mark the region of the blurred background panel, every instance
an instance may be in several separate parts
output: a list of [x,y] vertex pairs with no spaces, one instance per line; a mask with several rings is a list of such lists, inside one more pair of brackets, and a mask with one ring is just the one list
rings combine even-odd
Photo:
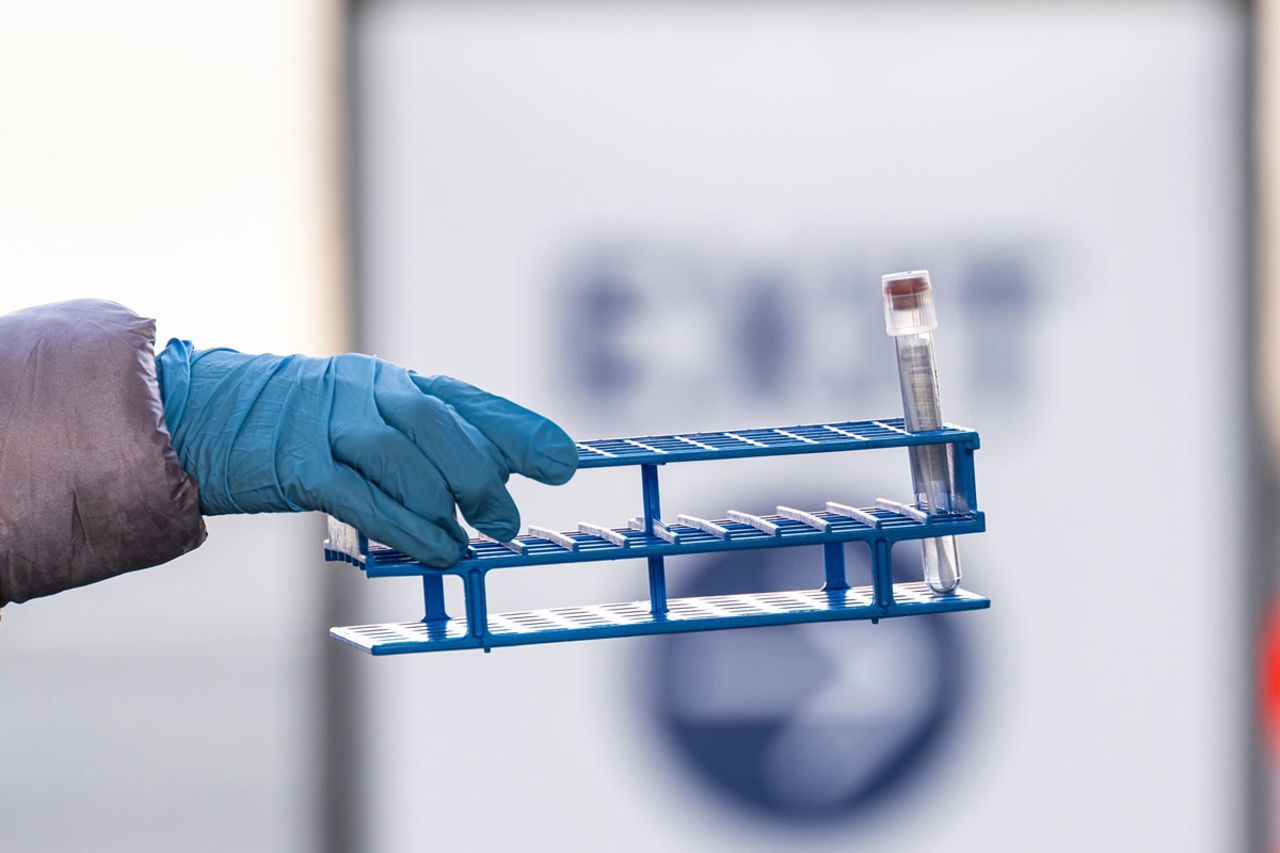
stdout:
[[[949,417],[982,428],[978,483],[992,532],[963,544],[967,585],[994,597],[991,612],[954,618],[742,632],[402,660],[352,658],[347,725],[363,739],[347,829],[373,851],[432,843],[707,850],[966,849],[1012,849],[1231,849],[1248,843],[1244,810],[1252,647],[1245,629],[1249,529],[1233,500],[1247,491],[1249,275],[1249,8],[1236,2],[651,4],[360,2],[351,6],[359,345],[423,370],[456,374],[550,412],[580,437],[890,415],[900,409],[877,289],[880,273],[921,266],[932,270],[942,323],[937,342]],[[906,459],[888,458],[728,463],[664,476],[667,514],[905,495]],[[493,607],[644,597],[641,566],[508,575],[494,581]],[[637,511],[629,478],[591,471],[562,491],[516,484],[525,518],[536,523],[618,522]],[[676,593],[819,583],[818,559],[788,554],[745,560],[689,559],[668,568]],[[340,582],[355,621],[417,618],[414,584]]]
[[[901,407],[876,287],[881,272],[929,267],[940,301],[939,359],[949,419],[982,429],[978,482],[991,533],[962,541],[967,585],[995,599],[984,614],[372,660],[325,638],[324,626],[418,617],[418,588],[319,563],[320,523],[306,515],[211,520],[209,543],[170,566],[6,610],[0,628],[0,850],[398,850],[437,845],[706,850],[1229,849],[1275,846],[1279,761],[1256,740],[1258,718],[1278,732],[1280,700],[1256,703],[1256,626],[1274,583],[1276,481],[1262,442],[1277,419],[1273,378],[1253,386],[1251,351],[1275,372],[1275,287],[1250,290],[1256,262],[1271,284],[1275,222],[1265,190],[1254,259],[1251,150],[1261,151],[1262,189],[1274,183],[1274,6],[1224,0],[975,2],[621,3],[394,0],[196,4],[60,1],[0,7],[0,311],[75,296],[111,297],[159,320],[159,334],[254,351],[362,351],[476,382],[553,415],[579,437],[892,415]],[[663,475],[667,514],[907,496],[905,455],[699,465]],[[640,564],[505,573],[490,590],[496,609],[644,597]],[[589,471],[564,490],[513,483],[526,523],[616,523],[636,512],[633,472]],[[671,561],[673,594],[817,585],[819,554]],[[865,583],[866,554],[848,549],[852,577]],[[898,549],[899,569],[918,573],[915,554]],[[1249,76],[1255,37],[1262,75]]]
[[[306,2],[57,2],[0,5],[0,312],[70,297],[112,298],[158,320],[161,345],[170,335],[252,351],[334,351],[346,344],[337,150],[339,8]],[[0,851],[300,851],[316,849],[318,665],[325,646],[316,548],[324,526],[310,516],[211,519],[207,544],[170,565],[5,610],[0,629]]]

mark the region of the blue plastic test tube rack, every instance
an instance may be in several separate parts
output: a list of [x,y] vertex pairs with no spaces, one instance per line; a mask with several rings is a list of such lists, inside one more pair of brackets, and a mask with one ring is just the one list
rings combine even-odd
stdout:
[[[422,576],[425,615],[418,621],[332,628],[331,636],[376,655],[499,647],[618,637],[772,625],[870,619],[988,608],[989,599],[961,589],[940,595],[922,582],[893,583],[891,546],[900,541],[983,532],[986,520],[977,507],[973,458],[980,442],[976,431],[950,425],[938,431],[909,433],[900,418],[747,430],[598,440],[578,443],[580,469],[640,466],[643,512],[623,527],[613,528],[583,522],[576,531],[558,532],[531,525],[527,534],[505,543],[483,538],[471,540],[468,556],[448,570],[432,569],[391,548],[374,543],[354,529],[331,518],[325,559],[349,562],[371,577]],[[950,444],[955,482],[955,512],[928,515],[915,506],[881,498],[866,509],[830,501],[822,509],[805,510],[779,506],[774,514],[755,515],[730,509],[724,518],[711,519],[680,515],[665,523],[660,512],[658,472],[661,465],[681,462],[889,448],[927,444]],[[649,600],[495,614],[488,612],[485,591],[489,571],[579,562],[645,559],[648,572]],[[667,599],[664,564],[667,557],[698,553],[822,545],[824,584],[817,589]],[[850,588],[845,576],[844,543],[867,542],[872,556],[872,586]],[[443,585],[446,574],[460,577],[465,593],[465,614],[450,617],[446,612]]]

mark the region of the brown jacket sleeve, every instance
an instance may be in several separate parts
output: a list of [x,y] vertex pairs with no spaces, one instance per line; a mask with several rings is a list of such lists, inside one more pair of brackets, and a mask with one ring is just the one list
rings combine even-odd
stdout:
[[168,561],[199,546],[206,536],[195,482],[181,469],[166,430],[154,365],[154,321],[137,316],[119,304],[97,300],[78,300],[22,310],[0,317],[0,605],[28,600]]

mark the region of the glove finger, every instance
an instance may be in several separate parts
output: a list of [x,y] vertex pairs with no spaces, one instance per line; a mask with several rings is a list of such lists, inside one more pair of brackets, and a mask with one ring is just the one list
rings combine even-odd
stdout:
[[447,376],[424,376],[408,371],[413,383],[424,393],[442,400],[456,410],[460,416],[483,432],[503,454],[511,470],[550,485],[558,485],[568,481],[577,469],[578,457],[576,445],[564,430],[552,421],[508,400]]
[[409,380],[406,372],[383,370],[375,397],[379,411],[386,422],[407,435],[435,465],[443,476],[465,518],[481,532],[503,541],[513,538],[519,531],[519,512],[504,484],[506,469],[502,460],[472,441],[457,414],[441,400],[421,393]]
[[453,498],[442,475],[431,461],[404,434],[390,426],[380,425],[346,429],[334,433],[331,441],[332,457],[351,468],[417,516],[446,531],[454,539],[465,542],[466,536],[456,519]]
[[320,508],[342,521],[355,527],[373,540],[391,546],[430,567],[447,568],[457,562],[466,552],[466,540],[455,536],[436,525],[415,515],[376,486],[364,479],[355,470],[337,463],[324,483],[318,484],[315,495]]

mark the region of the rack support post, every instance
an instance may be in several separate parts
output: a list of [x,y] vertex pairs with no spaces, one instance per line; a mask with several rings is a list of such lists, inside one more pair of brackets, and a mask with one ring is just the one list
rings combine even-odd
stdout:
[[891,552],[892,544],[888,539],[878,538],[871,542],[872,556],[872,577],[875,602],[884,614],[888,614],[893,604],[893,582]]
[[849,589],[849,585],[846,577],[844,547],[842,542],[824,543],[823,548],[825,579],[823,590],[829,592],[837,592]]
[[953,507],[954,511],[969,512],[977,508],[976,486],[974,468],[974,453],[977,448],[977,441],[975,439],[969,442],[950,442],[948,446],[953,465],[953,470],[955,498],[958,505]]
[[[643,516],[646,535],[653,535],[653,523],[661,519],[657,466],[652,464],[645,464],[641,466],[643,498]],[[649,592],[652,616],[659,617],[668,612],[664,562],[663,556],[649,556],[648,563]]]
[[484,573],[477,569],[466,572],[465,581],[466,587],[465,592],[467,625],[468,633],[482,646],[488,651],[487,609]]
[[445,607],[442,573],[429,573],[422,576],[425,610],[422,622],[427,623],[449,620]]

